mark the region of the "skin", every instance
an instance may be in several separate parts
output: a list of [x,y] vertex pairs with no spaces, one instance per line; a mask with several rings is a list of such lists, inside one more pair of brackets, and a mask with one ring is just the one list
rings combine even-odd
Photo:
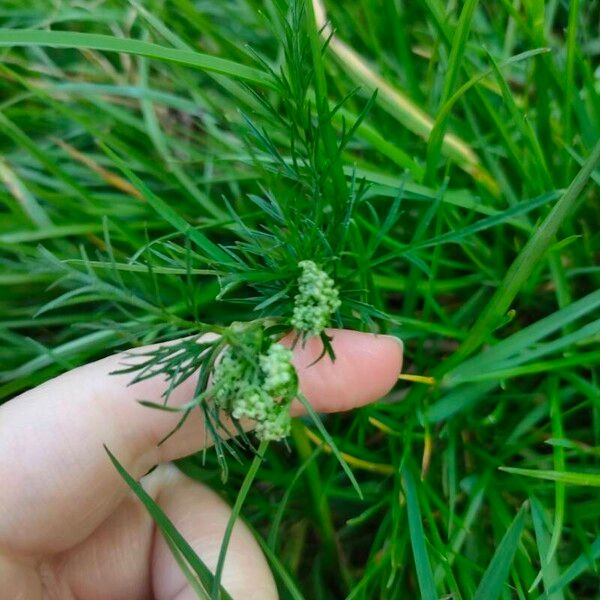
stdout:
[[[105,443],[131,474],[140,480],[210,569],[214,569],[230,510],[223,500],[208,488],[185,477],[169,462],[199,450],[207,443],[199,413],[164,444],[156,445],[176,424],[180,416],[140,406],[138,399],[160,402],[166,383],[159,377],[128,386],[131,375],[109,375],[123,363],[123,353],[72,370],[0,406],[0,600],[74,599],[81,600],[192,600],[195,596],[147,513],[116,472],[103,448]],[[397,339],[343,330],[330,330],[337,356],[335,363],[326,358],[309,367],[322,351],[319,339],[295,349],[294,359],[303,392],[318,412],[345,411],[371,402],[387,393],[394,384],[402,367],[402,346]],[[269,600],[278,596],[267,562],[249,530],[238,520],[230,543],[222,583],[234,598]],[[191,399],[195,381],[192,377],[174,391],[170,402],[183,404]],[[294,415],[302,414],[299,404],[292,407]],[[160,466],[144,477],[154,465]]]

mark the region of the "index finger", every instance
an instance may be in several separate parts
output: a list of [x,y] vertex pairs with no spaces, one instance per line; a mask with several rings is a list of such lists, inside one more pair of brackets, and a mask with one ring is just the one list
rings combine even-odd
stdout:
[[[108,446],[132,475],[139,478],[155,465],[184,456],[202,448],[207,443],[200,411],[194,411],[183,427],[161,446],[157,443],[175,427],[182,415],[152,409],[138,404],[141,399],[159,402],[168,383],[160,375],[129,386],[132,375],[109,375],[123,365],[125,354],[118,354],[73,370],[28,392],[0,407],[0,479],[3,489],[0,498],[0,547],[20,555],[37,555],[53,553],[70,548],[90,535],[107,517],[125,496],[126,488],[105,454],[103,445]],[[402,363],[402,349],[395,338],[334,329],[335,363],[326,358],[309,367],[321,353],[321,341],[315,340],[294,350],[294,361],[299,375],[301,388],[316,410],[324,412],[344,410],[367,403],[385,394],[396,381]],[[170,404],[183,404],[193,397],[197,377],[191,377],[171,392]]]

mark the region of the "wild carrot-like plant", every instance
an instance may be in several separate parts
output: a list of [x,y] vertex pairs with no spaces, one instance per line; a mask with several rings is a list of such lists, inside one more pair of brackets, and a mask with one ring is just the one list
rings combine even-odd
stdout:
[[[599,380],[598,164],[600,159],[597,2],[358,1],[148,0],[43,3],[5,0],[0,8],[0,182],[0,398],[7,398],[62,371],[117,349],[155,345],[146,355],[134,350],[121,369],[137,381],[160,374],[170,383],[162,403],[146,410],[177,410],[182,420],[200,410],[215,448],[178,463],[189,476],[213,482],[250,519],[287,597],[366,599],[439,598],[597,598],[599,585],[593,566],[600,556],[598,483],[600,435]],[[315,415],[290,425],[288,406],[300,393],[285,343],[298,344],[318,336],[325,356],[335,357],[335,341],[326,336],[328,326],[395,333],[405,341],[410,386],[402,382],[385,401],[323,422]],[[169,392],[199,372],[194,396],[184,407],[171,404]],[[172,531],[134,481],[129,480],[167,533]],[[244,432],[244,419],[257,421],[256,435]],[[351,488],[359,479],[362,498]]]

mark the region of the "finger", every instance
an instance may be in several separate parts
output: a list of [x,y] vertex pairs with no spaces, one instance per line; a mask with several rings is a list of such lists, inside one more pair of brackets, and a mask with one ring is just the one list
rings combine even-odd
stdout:
[[[335,354],[335,361],[328,355],[323,356],[323,344],[319,338],[311,338],[303,345],[297,345],[294,350],[293,362],[300,377],[300,389],[317,412],[339,412],[349,410],[370,403],[385,395],[396,382],[402,366],[403,344],[399,339],[392,336],[376,336],[349,330],[329,330]],[[301,404],[297,401],[292,408],[292,413],[296,415],[304,413]],[[283,340],[283,344],[290,344],[292,337],[288,336]]]
[[[0,407],[0,480],[4,486],[0,498],[0,547],[24,554],[57,552],[73,546],[87,537],[114,509],[126,493],[126,488],[104,452],[103,444],[109,447],[132,475],[139,478],[153,466],[194,452],[207,443],[200,412],[196,410],[182,428],[166,443],[159,447],[158,443],[178,422],[180,415],[151,409],[140,405],[140,398],[159,403],[168,383],[159,376],[129,386],[131,375],[109,375],[122,366],[127,355],[120,354],[73,370],[23,395]],[[366,403],[385,393],[394,384],[401,366],[402,350],[394,338],[333,329],[331,333],[336,354],[334,364],[327,358],[310,366],[320,354],[320,343],[311,341],[295,350],[294,360],[298,370],[301,388],[318,411],[344,410]],[[194,376],[173,391],[170,401],[173,405],[185,403],[193,396],[195,381]]]
[[[84,542],[72,549],[53,558],[44,565],[45,583],[58,598],[73,597],[85,600],[108,598],[115,600],[141,600],[151,597],[157,600],[182,600],[196,597],[160,533],[142,504],[132,495],[128,495],[113,514]],[[214,573],[223,536],[230,514],[230,509],[218,495],[205,486],[188,479],[172,465],[168,464],[158,468],[144,479],[144,486],[209,569]],[[256,541],[242,521],[238,520],[233,530],[222,577],[222,584],[235,599],[268,600],[277,598],[275,586],[270,570]]]
[[[165,481],[159,502],[167,514],[208,568],[214,573],[216,568],[224,533],[231,513],[230,507],[214,492],[207,487],[186,478],[172,466],[171,478],[178,482],[176,487]],[[224,565],[222,584],[235,600],[276,600],[278,596],[271,572],[262,552],[251,532],[241,520],[237,519],[233,529]],[[156,600],[193,600],[197,597],[173,557],[163,537],[157,537],[153,547],[152,568],[153,589]]]

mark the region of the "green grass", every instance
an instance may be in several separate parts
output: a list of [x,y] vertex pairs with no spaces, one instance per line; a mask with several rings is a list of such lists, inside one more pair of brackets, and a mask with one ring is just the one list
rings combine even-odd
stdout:
[[[288,249],[317,253],[342,283],[341,325],[396,334],[405,340],[407,372],[436,377],[436,386],[401,381],[385,401],[350,413],[295,424],[289,446],[271,443],[262,462],[255,457],[252,486],[246,476],[253,457],[228,462],[228,481],[221,482],[222,448],[180,461],[181,470],[219,490],[250,523],[271,563],[283,598],[348,599],[458,598],[591,599],[600,597],[600,351],[600,115],[598,2],[442,2],[438,0],[317,2],[295,29],[285,22],[286,0],[208,2],[204,0],[105,0],[95,3],[3,0],[0,8],[0,401],[7,399],[63,371],[116,350],[196,331],[199,322],[222,331],[233,321],[290,314],[286,286],[294,272]],[[155,514],[185,572],[208,597],[217,585],[159,512]],[[334,28],[322,30],[325,8]]]

